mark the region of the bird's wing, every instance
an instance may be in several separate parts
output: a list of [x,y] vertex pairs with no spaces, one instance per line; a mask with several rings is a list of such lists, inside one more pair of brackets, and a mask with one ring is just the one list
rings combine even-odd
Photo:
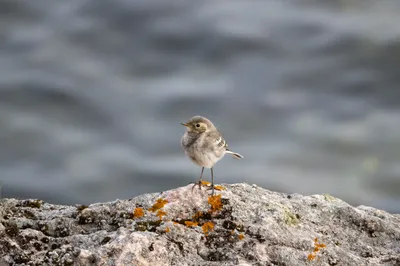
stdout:
[[228,149],[228,145],[227,143],[220,132],[218,131],[211,131],[213,132],[209,132],[207,136],[207,139],[210,140],[217,149],[218,150],[223,150],[227,153],[232,154],[233,157],[237,159],[241,159],[244,158],[243,156],[237,153],[233,152]]
[[219,148],[223,148],[227,149],[228,145],[227,143],[220,132],[218,131],[212,131],[211,133],[210,131],[208,137],[212,140],[215,146]]

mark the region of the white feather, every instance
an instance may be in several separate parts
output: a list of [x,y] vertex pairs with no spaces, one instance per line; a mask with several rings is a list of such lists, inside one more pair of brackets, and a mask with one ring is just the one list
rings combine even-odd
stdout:
[[243,156],[238,153],[236,153],[228,150],[224,153],[227,153],[233,155],[234,158],[238,159],[242,159],[245,157]]

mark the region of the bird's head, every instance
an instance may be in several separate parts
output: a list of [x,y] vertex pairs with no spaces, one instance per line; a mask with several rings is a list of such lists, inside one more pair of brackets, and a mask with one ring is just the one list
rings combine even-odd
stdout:
[[211,130],[212,129],[216,128],[215,127],[211,121],[204,117],[200,116],[195,116],[185,123],[182,123],[180,124],[186,127],[187,127],[187,131],[190,132],[200,134]]

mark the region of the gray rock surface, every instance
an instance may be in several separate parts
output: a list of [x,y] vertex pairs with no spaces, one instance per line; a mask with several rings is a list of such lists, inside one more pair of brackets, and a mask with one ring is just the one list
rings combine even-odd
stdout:
[[89,206],[69,206],[55,205],[36,200],[2,199],[0,206],[0,265],[359,265],[400,265],[400,215],[364,206],[353,207],[341,200],[328,195],[305,196],[272,192],[255,185],[235,184],[222,186],[225,190],[218,191],[217,195],[210,199],[208,190],[195,188],[190,185],[160,193],[148,194],[130,199],[104,203],[96,203]]

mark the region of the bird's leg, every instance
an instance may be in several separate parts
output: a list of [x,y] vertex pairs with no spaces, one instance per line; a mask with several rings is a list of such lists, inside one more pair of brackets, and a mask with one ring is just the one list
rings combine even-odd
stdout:
[[212,184],[211,182],[212,190],[212,197],[214,194],[214,181],[213,170],[213,166],[211,169],[211,174]]
[[202,176],[204,171],[204,167],[202,167],[202,169],[200,177],[198,183],[200,188],[201,188],[202,182]]
[[211,196],[214,196],[214,179],[213,168],[211,168],[211,182],[212,180],[211,185],[212,186],[207,189],[209,190],[211,189],[212,191]]
[[194,182],[196,183],[193,185],[192,189],[197,185],[199,185],[199,189],[201,189],[202,181],[202,176],[204,171],[204,167],[202,167],[201,174],[198,182]]

